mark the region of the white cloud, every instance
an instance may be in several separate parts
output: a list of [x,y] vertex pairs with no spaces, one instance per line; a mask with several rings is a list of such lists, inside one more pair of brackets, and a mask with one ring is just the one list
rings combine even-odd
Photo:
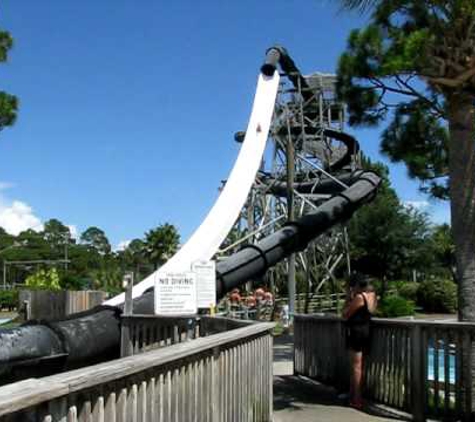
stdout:
[[0,197],[0,226],[4,228],[9,234],[16,235],[25,230],[30,229],[37,231],[41,231],[43,229],[43,225],[40,219],[33,213],[33,209],[27,204],[21,201],[15,200],[10,203],[8,203]]
[[11,188],[14,187],[14,184],[9,182],[4,182],[0,181],[0,191],[2,190],[6,190]]
[[126,249],[129,245],[131,242],[131,240],[123,240],[121,241],[120,241],[114,250],[115,251],[122,251]]
[[412,209],[422,210],[428,208],[430,204],[429,203],[428,201],[422,200],[406,200],[408,201],[403,201],[403,205],[408,208],[414,208]]
[[76,239],[78,239],[78,229],[76,225],[67,225],[67,226],[69,229],[71,234],[71,238]]
[[[44,228],[41,218],[36,215],[32,207],[25,202],[17,199],[13,200],[5,195],[2,191],[12,188],[15,184],[0,181],[0,226],[8,233],[16,236],[23,231],[30,229],[37,231],[42,231]],[[68,225],[73,238],[77,238],[78,234],[78,228],[74,225]]]

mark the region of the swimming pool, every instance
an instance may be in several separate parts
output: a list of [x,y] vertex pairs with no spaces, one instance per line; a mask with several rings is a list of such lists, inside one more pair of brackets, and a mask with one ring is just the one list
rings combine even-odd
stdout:
[[[437,365],[438,369],[438,381],[445,382],[445,353],[443,345],[443,341],[438,344],[438,361]],[[427,361],[427,365],[428,381],[434,381],[434,366],[435,352],[433,346],[429,346],[428,350]],[[451,384],[455,384],[455,377],[456,379],[455,370],[455,354],[452,346],[449,350],[449,381]]]

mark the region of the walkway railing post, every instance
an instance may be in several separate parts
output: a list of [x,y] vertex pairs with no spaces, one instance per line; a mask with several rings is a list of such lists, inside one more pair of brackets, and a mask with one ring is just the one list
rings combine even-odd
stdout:
[[220,363],[220,351],[219,347],[214,347],[211,360],[211,393],[212,407],[211,422],[220,422],[221,412],[221,401],[220,399],[222,395],[220,383],[220,373],[219,369]]
[[[133,349],[131,341],[131,337],[129,320],[122,318],[121,325],[121,338],[120,353],[121,357],[131,356],[133,353]],[[123,316],[129,316],[133,314],[133,301],[132,297],[133,283],[133,272],[129,272],[124,275],[123,280],[123,286],[125,289],[125,298],[124,309]]]
[[426,419],[424,413],[425,404],[424,383],[424,372],[422,352],[424,353],[422,346],[422,331],[420,325],[413,325],[411,331],[411,369],[410,367],[411,375],[410,379],[411,399],[414,421],[419,422],[424,422]]

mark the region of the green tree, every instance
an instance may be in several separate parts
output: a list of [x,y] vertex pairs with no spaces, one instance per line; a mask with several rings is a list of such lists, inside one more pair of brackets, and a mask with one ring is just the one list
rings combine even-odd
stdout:
[[111,253],[111,246],[109,241],[104,231],[96,227],[90,227],[82,233],[80,238],[81,243],[95,250],[103,255]]
[[72,240],[70,229],[60,221],[56,219],[51,219],[44,223],[43,236],[45,240],[48,244],[52,252],[52,258],[55,259],[62,258],[66,258],[66,254],[70,244],[74,243],[73,238]]
[[382,137],[382,150],[394,160],[405,162],[411,176],[419,178],[426,189],[436,196],[450,197],[452,226],[459,284],[459,319],[475,321],[475,75],[475,2],[471,0],[399,0],[359,1],[345,0],[341,4],[351,7],[372,6],[372,14],[368,26],[350,33],[347,50],[340,58],[338,73],[338,90],[340,98],[347,102],[350,123],[354,125],[376,125],[388,118],[392,119]]
[[454,251],[455,249],[451,229],[448,224],[442,224],[434,227],[431,234],[432,248],[436,263],[441,270],[442,275],[447,275],[444,272],[449,274],[453,281],[457,282],[455,267],[455,256]]
[[[3,91],[0,91],[0,130],[4,129],[5,127],[13,125],[16,119],[18,108],[18,99],[14,96]],[[8,51],[12,48],[13,44],[13,39],[10,33],[4,30],[0,30],[0,62],[6,62],[8,58]]]
[[156,269],[167,261],[177,250],[179,244],[180,238],[179,234],[175,226],[167,223],[163,224],[149,231],[145,235],[145,242],[144,255],[154,267]]
[[120,258],[122,269],[130,271],[134,271],[135,275],[135,280],[136,282],[140,281],[143,277],[147,275],[153,270],[153,266],[148,263],[145,250],[145,244],[143,240],[139,239],[133,239],[124,250],[119,252],[119,260]]
[[375,165],[365,159],[364,164],[367,168],[377,169],[378,173],[383,176],[383,182],[379,192],[374,201],[360,209],[350,221],[348,229],[351,247],[352,267],[362,272],[376,276],[383,281],[383,293],[386,289],[386,280],[407,277],[413,269],[426,272],[433,258],[427,247],[429,241],[430,229],[427,218],[424,214],[403,205],[394,190],[390,185],[388,177],[388,169],[383,165],[379,163]]

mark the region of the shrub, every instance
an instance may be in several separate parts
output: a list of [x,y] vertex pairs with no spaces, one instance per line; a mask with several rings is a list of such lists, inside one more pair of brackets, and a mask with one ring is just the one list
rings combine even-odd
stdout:
[[383,299],[379,305],[378,310],[378,315],[382,317],[386,317],[391,318],[405,316],[413,315],[415,310],[414,302],[398,295],[391,295]]
[[75,275],[67,274],[61,277],[60,281],[60,285],[62,289],[69,290],[75,290],[77,291],[86,289],[88,284],[88,280]]
[[457,286],[452,280],[436,279],[434,280],[426,280],[420,283],[418,291],[418,304],[423,307],[424,310],[428,312],[434,312],[451,313],[456,311],[457,307]]
[[16,290],[2,290],[4,291],[0,291],[0,310],[2,309],[6,309],[10,311],[18,307],[18,291]]
[[50,290],[55,291],[61,289],[59,281],[60,281],[59,277],[58,272],[55,268],[48,269],[50,270],[41,269],[34,274],[27,277],[25,281],[26,286],[31,289],[46,290]]
[[417,295],[419,287],[419,284],[415,282],[402,282],[398,284],[397,289],[399,295],[404,298],[412,301],[415,302],[417,301]]

